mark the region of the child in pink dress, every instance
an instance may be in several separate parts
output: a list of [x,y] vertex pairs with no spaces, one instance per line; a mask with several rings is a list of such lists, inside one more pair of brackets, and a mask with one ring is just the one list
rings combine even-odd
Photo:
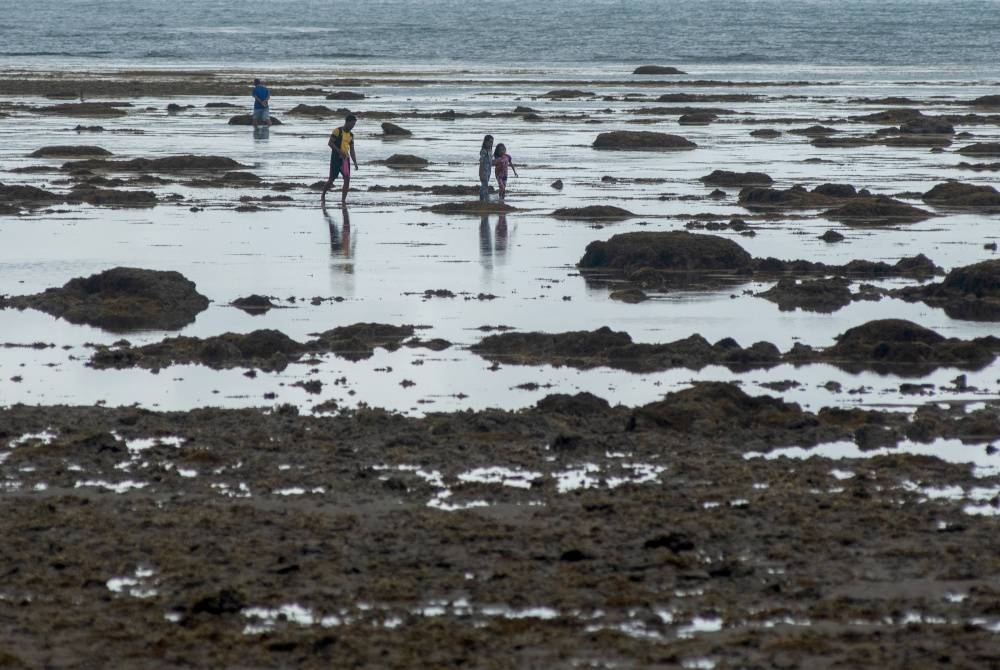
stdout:
[[506,151],[505,145],[501,143],[496,146],[494,153],[494,158],[492,162],[495,167],[495,174],[498,184],[500,201],[505,198],[507,180],[508,176],[508,168],[514,171],[515,176],[519,176],[513,163],[512,158]]

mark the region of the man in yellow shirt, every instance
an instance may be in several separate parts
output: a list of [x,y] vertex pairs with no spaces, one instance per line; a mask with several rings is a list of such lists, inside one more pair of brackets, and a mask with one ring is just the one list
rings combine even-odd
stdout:
[[343,175],[342,197],[341,204],[345,205],[350,183],[350,164],[352,160],[356,170],[358,166],[355,153],[352,129],[356,126],[357,118],[354,114],[348,114],[343,125],[332,131],[328,144],[331,149],[329,176],[322,190],[321,199],[321,204],[325,204],[326,193],[330,188],[338,175]]

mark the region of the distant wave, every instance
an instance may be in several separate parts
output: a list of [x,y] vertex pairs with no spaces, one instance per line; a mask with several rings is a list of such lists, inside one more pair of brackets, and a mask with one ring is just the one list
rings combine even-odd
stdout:
[[372,53],[340,52],[332,52],[328,53],[323,53],[309,54],[309,58],[381,58],[382,56]]
[[101,51],[89,51],[77,52],[55,51],[0,51],[0,56],[22,57],[31,56],[51,56],[74,57],[99,57],[109,55],[113,52],[103,50]]
[[765,63],[780,62],[786,59],[772,57],[774,56],[747,52],[740,52],[732,54],[678,54],[676,62],[703,63]]

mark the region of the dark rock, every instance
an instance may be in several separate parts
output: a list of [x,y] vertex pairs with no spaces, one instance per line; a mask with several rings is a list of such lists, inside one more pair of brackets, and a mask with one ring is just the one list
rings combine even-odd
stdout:
[[[516,211],[516,208],[499,201],[491,201],[487,202],[475,200],[474,201],[442,203],[420,208],[424,210],[440,214],[467,214],[480,216],[486,214],[496,214]],[[476,189],[478,193],[478,187]]]
[[20,205],[32,207],[61,202],[65,199],[54,193],[36,187],[25,185],[8,185],[0,184],[0,204],[9,205]]
[[591,220],[595,219],[608,220],[624,220],[636,216],[625,209],[609,205],[592,205],[578,208],[561,208],[552,212],[551,216],[563,219],[572,219]]
[[249,167],[227,157],[214,156],[179,155],[152,159],[144,158],[117,161],[98,159],[76,161],[68,162],[62,166],[62,170],[71,171],[83,169],[90,170],[100,170],[116,172],[140,172],[145,173],[203,171],[215,171],[232,170]]
[[716,270],[736,273],[749,271],[751,256],[736,243],[725,238],[709,235],[695,234],[683,231],[663,232],[636,232],[615,235],[608,240],[591,242],[577,266],[583,269],[613,268],[626,270],[644,268],[682,272]]
[[758,186],[766,186],[773,183],[773,179],[768,174],[757,172],[749,172],[741,173],[717,169],[711,173],[700,178],[703,183],[710,186],[733,187]]
[[104,156],[109,156],[113,154],[109,151],[99,146],[77,145],[58,145],[56,146],[48,146],[40,148],[29,154],[29,157],[52,158],[65,158],[85,156],[87,157]]
[[892,225],[918,222],[931,218],[934,214],[894,199],[882,196],[873,198],[856,198],[845,204],[822,213],[823,217],[839,221],[849,225]]
[[811,140],[810,144],[818,148],[854,148],[872,146],[878,144],[876,140],[864,137],[817,137]]
[[146,207],[155,205],[157,201],[155,193],[148,191],[132,191],[94,188],[84,185],[73,189],[67,199],[71,202],[84,202],[92,205],[101,206],[128,207]]
[[562,190],[563,188],[563,181],[560,179],[556,179],[550,186],[553,188],[557,190]]
[[710,113],[701,112],[699,113],[695,113],[685,114],[679,117],[678,122],[681,125],[708,125],[719,118],[714,114]]
[[855,122],[893,125],[907,122],[923,116],[922,112],[916,109],[908,108],[900,108],[887,110],[870,114],[850,117],[851,121]]
[[934,307],[941,307],[952,318],[980,321],[1000,321],[1000,260],[988,260],[976,264],[954,268],[947,274],[942,282],[923,286],[902,288],[893,292],[894,296],[910,301],[922,301]]
[[955,181],[949,181],[935,186],[925,193],[922,197],[925,202],[932,205],[948,207],[1000,207],[1000,193],[993,186],[968,184]]
[[[228,121],[228,125],[247,126],[253,126],[252,114],[239,114],[231,117]],[[282,125],[282,123],[278,117],[270,113],[269,117],[271,125]]]
[[650,131],[612,131],[599,134],[592,145],[596,149],[634,150],[685,150],[698,148],[696,144],[680,136]]
[[552,394],[543,398],[536,403],[537,410],[544,412],[572,416],[585,416],[602,413],[610,409],[607,401],[588,392],[581,392],[574,395],[560,394]]
[[571,89],[558,89],[547,92],[540,97],[557,99],[564,98],[570,98],[593,97],[595,93],[591,92]]
[[382,122],[381,127],[384,135],[389,136],[411,136],[412,132],[400,126],[390,122]]
[[612,291],[609,295],[610,299],[632,304],[636,304],[648,300],[648,295],[640,289],[635,288]]
[[827,313],[833,312],[851,303],[850,280],[838,277],[830,279],[822,279],[797,281],[793,279],[781,279],[773,288],[755,295],[777,304],[781,311],[792,311],[798,308],[805,311]]
[[431,163],[423,158],[418,156],[405,154],[394,154],[388,158],[377,162],[385,165],[391,168],[404,169],[419,169],[427,166]]
[[338,92],[333,92],[325,96],[327,100],[363,100],[366,96],[361,93],[349,91],[336,91]]
[[105,118],[119,117],[126,116],[126,112],[119,108],[125,105],[115,103],[93,102],[83,102],[81,103],[65,103],[44,107],[36,107],[30,110],[38,114],[82,117]]
[[324,105],[316,105],[298,104],[286,113],[291,116],[302,116],[314,118],[330,118],[338,115],[336,111]]
[[682,75],[686,73],[674,67],[668,66],[644,65],[636,68],[632,74],[637,75]]
[[842,132],[834,128],[820,125],[814,125],[804,128],[794,128],[787,131],[790,134],[802,135],[809,137],[824,137]]
[[819,239],[829,243],[834,243],[843,241],[846,238],[842,234],[836,231],[832,230],[827,230]]
[[763,138],[767,139],[776,138],[782,135],[781,131],[774,129],[765,128],[751,131],[750,134],[752,137]]
[[0,302],[0,306],[36,309],[76,324],[87,324],[115,332],[149,329],[169,330],[182,328],[195,320],[196,315],[208,307],[208,299],[196,291],[195,284],[177,272],[118,267],[88,277],[72,279],[60,288],[51,288],[39,294],[12,297]]
[[899,131],[904,134],[930,134],[953,135],[955,131],[954,125],[944,120],[934,117],[919,117],[903,122],[899,127]]
[[1000,143],[996,142],[988,142],[984,143],[975,143],[958,149],[957,153],[964,155],[975,156],[995,156],[1000,155]]
[[238,298],[232,301],[231,305],[251,314],[256,315],[265,313],[276,306],[268,297],[256,294]]

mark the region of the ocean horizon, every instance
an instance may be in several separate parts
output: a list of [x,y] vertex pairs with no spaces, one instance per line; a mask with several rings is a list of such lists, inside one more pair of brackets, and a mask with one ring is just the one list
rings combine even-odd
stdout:
[[459,0],[376,0],[351,6],[339,0],[272,0],[266,3],[238,3],[233,0],[41,0],[11,4],[0,18],[0,62],[6,66],[49,66],[62,62],[254,64],[258,66],[420,62],[480,65],[641,63],[652,62],[713,65],[836,66],[980,68],[995,63],[999,54],[1000,4],[994,0],[843,0],[837,1],[717,0],[689,3],[676,0],[554,0],[513,4],[470,3]]

